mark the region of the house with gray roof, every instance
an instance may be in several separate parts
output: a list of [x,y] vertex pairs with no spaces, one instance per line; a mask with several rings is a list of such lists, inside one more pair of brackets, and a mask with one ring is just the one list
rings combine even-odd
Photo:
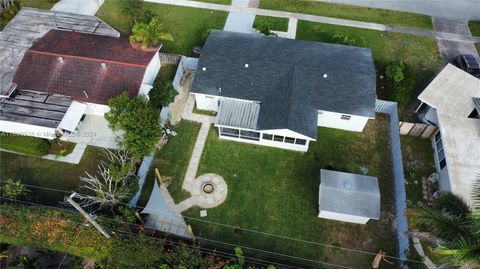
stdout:
[[317,139],[317,126],[327,127],[359,132],[363,131],[368,120],[375,118],[376,82],[376,73],[370,49],[332,44],[288,39],[251,34],[212,30],[202,50],[191,90],[195,98],[198,109],[218,112],[215,124],[219,129],[220,138],[307,152],[309,142]]

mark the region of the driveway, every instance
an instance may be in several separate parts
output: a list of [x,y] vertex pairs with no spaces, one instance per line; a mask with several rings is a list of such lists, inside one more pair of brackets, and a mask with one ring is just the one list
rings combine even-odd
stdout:
[[103,4],[104,0],[61,0],[53,6],[51,10],[56,11],[60,11],[79,14],[88,15],[95,15],[98,10],[102,4]]
[[480,20],[480,5],[478,0],[385,0],[381,1],[377,0],[322,0],[320,1],[354,5],[359,6],[386,9],[416,13],[437,17],[461,20]]
[[[450,62],[458,55],[461,54],[470,54],[474,55],[479,60],[479,55],[474,43],[472,42],[464,42],[452,41],[437,39],[437,42],[444,65]],[[459,34],[466,36],[472,36],[468,26],[468,21],[460,21],[448,19],[440,18],[433,18],[433,26],[435,31],[438,32],[454,33]]]
[[[255,14],[250,13],[234,12],[229,12],[224,28],[225,31],[228,31],[244,33],[252,33],[253,24],[255,19]],[[258,1],[250,0],[232,0],[232,6],[243,7],[257,7],[254,5],[258,5]]]

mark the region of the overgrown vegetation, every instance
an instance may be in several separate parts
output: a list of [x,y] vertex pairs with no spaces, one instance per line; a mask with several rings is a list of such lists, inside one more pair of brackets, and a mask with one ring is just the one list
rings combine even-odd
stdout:
[[254,24],[254,28],[258,29],[259,25],[260,25],[265,22],[271,24],[271,30],[279,31],[283,31],[284,32],[288,31],[288,25],[289,19],[287,18],[272,17],[266,16],[256,15],[255,18]]
[[131,99],[126,92],[122,93],[122,94],[112,98],[108,102],[110,110],[105,116],[112,130],[122,130],[126,132],[123,134],[124,141],[120,142],[122,145],[135,159],[140,160],[145,156],[151,154],[155,146],[161,135],[161,130],[159,122],[159,115],[158,111],[150,106],[146,97],[141,95]]
[[400,106],[404,106],[408,104],[412,97],[414,92],[414,87],[415,83],[414,76],[413,72],[409,66],[405,64],[402,60],[395,60],[389,64],[386,68],[385,72],[388,82],[388,93],[389,99],[398,102]]
[[236,249],[237,259],[224,259],[212,254],[204,254],[197,245],[192,246],[157,237],[150,232],[139,234],[137,229],[134,233],[124,234],[125,227],[101,218],[98,220],[104,227],[117,229],[117,233],[113,234],[111,239],[105,239],[95,228],[84,225],[85,221],[81,215],[70,211],[65,211],[39,207],[28,207],[11,204],[0,204],[0,243],[12,244],[22,246],[26,245],[37,248],[67,253],[76,256],[94,259],[101,268],[160,268],[164,269],[177,268],[242,268],[243,262],[243,254],[240,249]]
[[260,33],[266,36],[276,36],[276,34],[272,32],[273,23],[267,21],[263,21],[263,22],[258,23],[255,27]]

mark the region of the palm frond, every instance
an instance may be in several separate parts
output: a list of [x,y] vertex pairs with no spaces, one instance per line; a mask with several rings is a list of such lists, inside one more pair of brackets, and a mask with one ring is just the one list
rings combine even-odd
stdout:
[[469,232],[464,219],[460,219],[444,211],[433,209],[422,209],[417,211],[416,219],[414,221],[416,227],[422,231],[430,233],[436,237],[446,242],[453,242],[457,239],[464,236],[468,236]]
[[461,196],[454,194],[450,192],[443,192],[440,196],[433,201],[432,207],[438,210],[444,211],[453,216],[457,217],[457,218],[466,220],[467,215],[471,213],[471,209],[465,200]]
[[442,246],[437,249],[436,253],[443,257],[444,261],[445,261],[454,266],[461,266],[470,265],[471,268],[477,268],[477,266],[480,266],[480,242],[478,239],[471,243],[471,239],[467,239],[463,237],[456,239],[457,248],[450,248]]

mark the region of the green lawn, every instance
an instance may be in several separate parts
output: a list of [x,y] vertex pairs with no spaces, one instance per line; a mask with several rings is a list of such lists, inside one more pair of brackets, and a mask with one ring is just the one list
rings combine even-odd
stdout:
[[[159,15],[160,20],[163,24],[167,32],[173,36],[174,41],[164,41],[161,51],[186,55],[193,55],[192,46],[203,45],[206,37],[206,31],[209,29],[222,29],[226,20],[227,14],[226,12],[215,11],[203,9],[151,3],[144,2],[144,8],[150,10]],[[112,26],[127,34],[130,33],[131,28],[130,23],[120,11],[121,1],[117,0],[106,0],[97,14],[98,16]]]
[[[415,95],[410,99],[414,100],[416,95],[422,91],[441,67],[441,60],[436,41],[434,38],[416,36],[412,35],[355,28],[303,21],[299,21],[297,29],[297,39],[334,43],[339,42],[332,37],[336,34],[344,34],[355,40],[355,45],[361,47],[366,47],[371,49],[377,71],[381,74],[384,74],[384,70],[387,65],[394,60],[402,60],[413,68],[416,76]],[[377,94],[380,99],[386,99],[388,95],[385,83],[385,79],[378,78]]]
[[285,11],[308,14],[347,19],[361,21],[378,23],[390,25],[407,27],[431,30],[432,28],[432,24],[431,17],[423,15],[380,9],[369,8],[346,5],[307,0],[261,0],[259,8],[266,9]]
[[254,24],[254,28],[257,28],[261,23],[266,22],[273,24],[271,30],[277,31],[281,31],[285,32],[288,31],[288,24],[289,20],[286,18],[281,18],[257,15],[255,18]]
[[435,170],[433,155],[434,154],[430,139],[426,139],[412,136],[401,136],[401,141],[406,183],[407,205],[411,206],[415,206],[417,202],[424,202],[422,191],[422,178],[426,178],[434,172]]
[[473,36],[480,36],[480,21],[469,21],[469,27],[471,32]]
[[169,64],[164,64],[166,65],[162,65],[156,79],[159,80],[172,80],[172,82],[174,78],[178,67],[177,65]]
[[172,196],[177,204],[191,195],[182,189],[182,185],[183,181],[193,149],[200,127],[199,123],[183,120],[179,124],[175,129],[178,135],[169,139],[171,140],[160,150],[155,152],[155,157],[150,170],[148,174],[137,205],[142,207],[146,205],[150,196],[153,186],[155,178],[155,168],[158,168],[162,177],[169,180],[170,184],[168,188],[171,193],[176,195]]
[[54,4],[58,2],[60,0],[20,0],[20,3],[22,7],[29,7],[43,9],[51,9],[54,5]]
[[[26,156],[4,152],[0,152],[0,179],[5,180],[10,178],[20,180],[26,184],[36,185],[44,187],[64,190],[69,191],[79,189],[79,177],[85,175],[85,171],[95,171],[97,164],[103,158],[100,154],[100,148],[92,147],[88,146],[81,161],[78,165]],[[37,202],[48,205],[57,206],[63,199],[66,194],[59,192],[30,188],[29,200],[33,202]]]
[[37,156],[40,157],[48,154],[50,146],[49,142],[45,139],[28,136],[21,136],[5,133],[0,133],[0,147],[6,150],[13,151],[33,156]]
[[[382,248],[392,255],[396,254],[396,243],[393,228],[393,188],[388,133],[388,118],[377,114],[377,120],[369,122],[365,132],[357,133],[325,128],[318,128],[318,141],[310,143],[310,150],[305,154],[297,152],[218,139],[216,128],[211,129],[204,149],[198,174],[211,173],[219,174],[226,180],[228,187],[228,196],[226,201],[218,207],[208,210],[208,216],[205,220],[222,223],[238,227],[253,229],[283,236],[375,252]],[[325,168],[357,173],[361,172],[361,167],[367,167],[369,175],[378,176],[382,195],[381,221],[371,221],[365,226],[321,219],[317,218],[318,206],[319,173],[321,168]],[[256,248],[359,268],[367,268],[374,258],[370,256],[337,249],[323,248],[318,245],[299,242],[245,231],[239,231],[226,227],[199,221],[199,208],[191,208],[185,212],[188,224],[192,225],[194,233],[200,236]],[[171,144],[170,150],[180,154],[176,159],[181,159],[185,150],[179,144],[175,150]],[[182,195],[179,188],[170,188],[172,195],[177,198]],[[174,158],[160,151],[159,156],[167,160]]]
[[231,4],[231,0],[196,0],[194,1],[209,3],[220,4],[229,5]]

